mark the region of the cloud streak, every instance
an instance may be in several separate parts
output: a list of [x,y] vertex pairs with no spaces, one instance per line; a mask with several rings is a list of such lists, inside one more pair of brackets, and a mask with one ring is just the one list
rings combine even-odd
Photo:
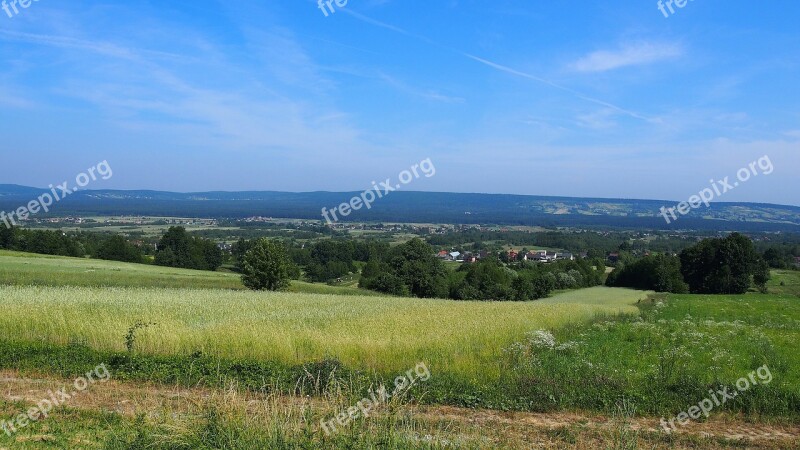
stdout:
[[657,118],[651,118],[644,115],[582,93],[573,89],[535,75],[523,72],[471,54],[445,46],[435,42],[425,37],[407,31],[400,28],[368,17],[358,13],[347,10],[347,13],[357,19],[376,26],[420,40],[446,50],[460,55],[495,69],[499,71],[531,80],[544,84],[556,89],[569,93],[582,100],[600,105],[613,110],[619,113],[633,118],[651,123],[661,123],[661,120]]
[[573,89],[564,86],[540,77],[513,69],[473,55],[462,53],[465,56],[469,58],[493,68],[510,74],[529,79],[548,85],[556,89],[567,92],[585,101],[597,104],[613,110],[619,113],[644,121],[657,124],[663,122],[658,118],[651,118],[633,111],[626,109],[602,100],[591,97]]
[[673,59],[683,56],[683,50],[679,45],[670,43],[660,44],[643,42],[634,44],[629,44],[615,50],[598,50],[583,57],[570,65],[571,69],[579,72],[598,73],[628,67],[646,65]]

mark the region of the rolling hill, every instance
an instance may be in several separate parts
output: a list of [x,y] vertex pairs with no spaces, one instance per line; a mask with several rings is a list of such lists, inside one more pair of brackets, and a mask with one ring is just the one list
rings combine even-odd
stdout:
[[[361,221],[519,225],[575,227],[612,227],[623,228],[761,231],[800,231],[800,207],[757,203],[713,203],[710,208],[699,208],[669,225],[660,215],[659,208],[674,206],[676,201],[555,197],[490,194],[417,192],[393,192],[374,203],[370,210],[353,211],[344,221]],[[87,190],[73,193],[52,207],[50,215],[128,215],[233,218],[256,216],[322,220],[321,211],[323,207],[330,209],[357,196],[357,192],[315,192],[299,193],[264,191],[258,192],[217,192],[179,193],[156,191]],[[15,185],[0,185],[0,211],[12,211],[48,191],[42,189]]]

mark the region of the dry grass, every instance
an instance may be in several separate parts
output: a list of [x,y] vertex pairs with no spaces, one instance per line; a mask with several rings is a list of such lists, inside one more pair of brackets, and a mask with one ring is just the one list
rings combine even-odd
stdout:
[[[751,424],[733,416],[717,416],[707,423],[692,423],[675,435],[667,435],[660,430],[656,419],[634,417],[618,418],[578,413],[536,414],[530,413],[509,413],[448,407],[417,407],[405,405],[391,412],[384,410],[377,416],[358,424],[359,432],[376,433],[388,419],[411,441],[424,440],[444,445],[458,444],[471,448],[623,448],[626,443],[638,448],[750,448],[783,449],[797,448],[800,441],[800,425]],[[137,383],[121,383],[113,380],[93,386],[90,390],[69,402],[67,410],[56,413],[47,420],[75,419],[76,415],[70,411],[109,411],[130,419],[145,413],[146,421],[177,433],[186,432],[210,407],[227,417],[234,417],[254,429],[269,429],[279,425],[286,434],[300,433],[307,428],[308,417],[328,417],[342,409],[338,399],[315,399],[242,393],[234,389],[224,391],[176,388]],[[56,389],[69,381],[50,378],[20,378],[15,372],[2,372],[0,376],[0,400],[31,404],[45,397],[48,389]],[[46,427],[44,433],[18,436],[18,443],[48,442]],[[619,429],[627,426],[627,442],[620,442]],[[8,416],[19,411],[6,407],[1,414]],[[74,445],[74,448],[96,448],[91,446]]]

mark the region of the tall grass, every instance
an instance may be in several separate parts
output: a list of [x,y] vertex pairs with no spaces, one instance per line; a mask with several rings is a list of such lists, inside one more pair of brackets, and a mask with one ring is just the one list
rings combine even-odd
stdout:
[[[137,330],[136,351],[149,354],[187,355],[199,352],[219,358],[270,361],[291,364],[335,358],[354,368],[387,372],[406,370],[422,360],[431,366],[431,370],[496,380],[499,374],[498,359],[505,347],[531,329],[556,327],[588,320],[599,314],[636,313],[635,301],[644,295],[640,292],[599,287],[543,302],[517,303],[466,302],[380,297],[357,297],[214,290],[0,286],[0,330],[4,339],[62,344],[78,343],[100,350],[124,351],[128,330],[137,323],[156,324]],[[580,303],[577,298],[585,298],[587,304]]]

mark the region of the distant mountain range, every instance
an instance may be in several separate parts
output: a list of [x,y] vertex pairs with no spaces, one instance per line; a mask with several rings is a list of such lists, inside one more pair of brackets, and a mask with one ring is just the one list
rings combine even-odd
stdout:
[[[800,207],[750,203],[713,203],[710,208],[701,207],[669,225],[660,214],[661,206],[675,207],[674,201],[553,197],[495,194],[431,193],[397,191],[375,201],[370,210],[364,208],[349,215],[342,221],[359,221],[527,225],[593,228],[608,227],[642,229],[676,229],[756,231],[800,231]],[[179,217],[240,218],[258,216],[322,220],[321,208],[331,209],[361,194],[354,192],[316,192],[298,193],[263,191],[259,192],[221,192],[179,193],[156,191],[88,190],[72,193],[51,208],[50,216],[131,215]],[[0,185],[0,211],[13,211],[50,190],[14,185]],[[35,217],[47,217],[40,213]]]

